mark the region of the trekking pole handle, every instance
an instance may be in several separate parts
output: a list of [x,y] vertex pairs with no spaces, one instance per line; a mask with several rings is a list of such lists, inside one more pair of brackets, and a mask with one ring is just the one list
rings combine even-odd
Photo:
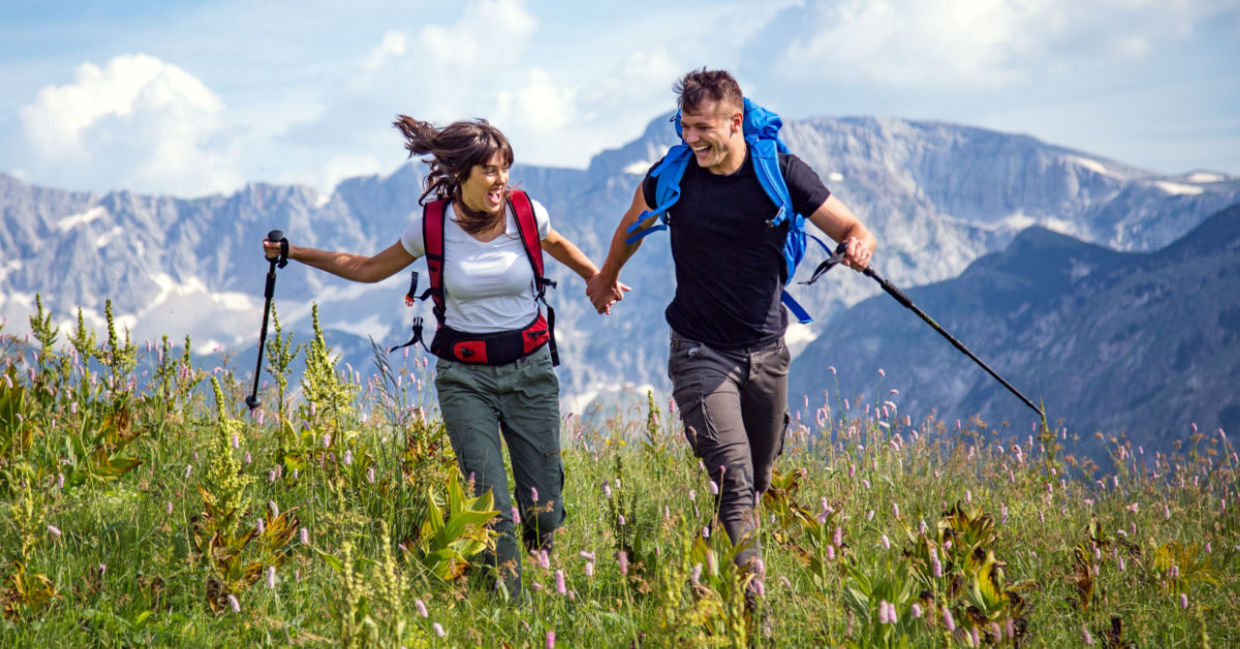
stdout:
[[273,265],[273,271],[276,266],[283,268],[287,265],[289,256],[289,243],[282,230],[271,230],[267,236],[267,240],[281,244],[281,250],[279,256],[273,259],[268,259]]

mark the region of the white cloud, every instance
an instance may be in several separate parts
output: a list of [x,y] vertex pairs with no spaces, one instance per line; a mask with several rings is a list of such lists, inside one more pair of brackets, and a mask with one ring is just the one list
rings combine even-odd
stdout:
[[553,166],[586,166],[593,155],[605,148],[615,147],[638,135],[655,115],[673,107],[671,84],[684,71],[662,47],[651,51],[631,54],[610,72],[584,81],[558,80],[549,72],[538,68],[529,70],[524,85],[501,97],[495,121],[505,129],[517,149],[518,158],[523,162]]
[[409,46],[409,34],[397,31],[388,31],[384,36],[380,44],[373,49],[363,64],[363,70],[368,71],[378,70],[391,59],[402,56],[407,53]]
[[142,53],[113,57],[103,68],[88,62],[77,67],[72,84],[42,87],[34,101],[18,110],[29,155],[29,168],[42,180],[70,187],[105,185],[149,192],[197,195],[236,188],[244,181],[235,166],[235,152],[210,140],[218,133],[225,104],[197,78],[176,66]]
[[480,0],[467,5],[460,20],[450,26],[430,25],[421,31],[418,38],[419,54],[430,57],[429,64],[449,74],[478,72],[480,67],[492,67],[503,64],[502,59],[521,53],[538,24],[523,0]]
[[964,0],[948,3],[927,3],[916,0],[810,0],[806,5],[790,8],[774,19],[785,37],[781,43],[766,47],[779,51],[771,59],[771,69],[785,79],[812,78],[876,83],[894,87],[996,87],[1031,78],[1053,55],[1070,64],[1072,58],[1142,58],[1155,50],[1155,41],[1184,38],[1201,18],[1218,8],[1210,1],[1165,3],[1148,0],[1101,0],[1085,3],[1074,0],[1019,1],[991,0]]

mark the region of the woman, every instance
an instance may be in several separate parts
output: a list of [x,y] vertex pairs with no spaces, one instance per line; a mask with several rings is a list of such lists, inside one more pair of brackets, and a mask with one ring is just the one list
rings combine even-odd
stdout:
[[[436,308],[440,326],[432,347],[438,356],[435,381],[440,408],[462,474],[473,480],[477,494],[491,490],[500,518],[492,524],[498,534],[496,550],[488,562],[498,568],[510,595],[520,594],[520,555],[514,531],[514,514],[501,449],[501,432],[511,455],[525,545],[532,551],[551,550],[552,534],[565,518],[562,490],[564,473],[559,450],[559,388],[548,345],[536,342],[534,350],[518,348],[516,360],[470,354],[470,339],[524,339],[532,324],[542,319],[537,299],[540,294],[531,259],[525,250],[510,199],[523,198],[506,184],[514,153],[505,135],[484,120],[459,121],[440,129],[402,114],[394,124],[404,137],[411,156],[428,154],[429,173],[420,202],[426,207],[394,245],[372,256],[288,246],[289,258],[353,281],[376,282],[392,276],[432,249],[427,261],[435,264],[436,236],[442,247],[442,294]],[[571,242],[552,228],[545,208],[535,201],[523,202],[527,222],[531,203],[541,249],[588,281],[598,271],[594,264]],[[264,241],[265,254],[272,259],[280,252],[280,243]],[[427,236],[423,221],[431,218],[442,228]]]

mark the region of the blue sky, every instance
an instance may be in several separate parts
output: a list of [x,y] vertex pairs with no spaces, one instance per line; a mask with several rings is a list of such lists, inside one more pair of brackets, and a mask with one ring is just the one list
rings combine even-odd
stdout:
[[670,85],[684,71],[703,66],[733,69],[747,94],[788,117],[871,115],[950,121],[1020,133],[1169,175],[1202,169],[1240,175],[1240,4],[1232,0],[963,0],[937,3],[912,0],[777,0],[767,3],[708,0],[590,3],[526,0],[295,2],[255,0],[46,2],[0,1],[0,170],[37,185],[97,191],[120,189],[191,196],[230,191],[248,181],[298,182],[327,191],[345,176],[391,172],[406,158],[390,121],[400,112],[442,123],[462,117],[486,117],[510,134],[520,162],[583,168],[594,153],[624,144],[674,104]]

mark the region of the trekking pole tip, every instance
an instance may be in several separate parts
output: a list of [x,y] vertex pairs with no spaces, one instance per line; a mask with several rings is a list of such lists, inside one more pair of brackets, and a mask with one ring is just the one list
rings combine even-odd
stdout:
[[252,411],[259,407],[261,404],[260,400],[256,396],[252,395],[246,397],[245,402],[248,407]]

